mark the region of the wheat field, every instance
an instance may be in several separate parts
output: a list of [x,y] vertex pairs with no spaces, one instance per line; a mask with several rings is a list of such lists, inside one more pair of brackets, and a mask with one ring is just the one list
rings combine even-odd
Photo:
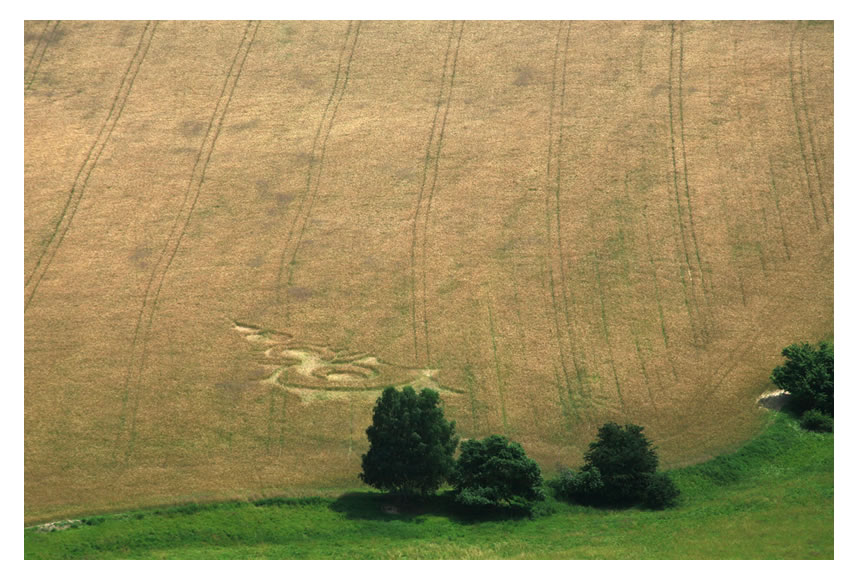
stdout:
[[24,25],[24,151],[25,521],[183,501],[303,493],[328,494],[356,486],[374,400],[386,385],[437,388],[462,438],[502,433],[520,442],[549,474],[560,465],[576,466],[600,423],[637,422],[657,445],[664,468],[694,463],[738,446],[761,428],[762,412],[755,404],[785,344],[833,336],[833,22],[783,22],[431,22],[188,22],[26,21]]

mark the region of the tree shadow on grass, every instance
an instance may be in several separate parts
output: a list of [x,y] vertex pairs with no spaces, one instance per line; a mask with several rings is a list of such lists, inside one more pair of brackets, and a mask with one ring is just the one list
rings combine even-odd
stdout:
[[419,523],[429,516],[443,517],[461,524],[476,524],[481,522],[526,519],[531,516],[527,510],[502,507],[478,509],[465,507],[455,502],[451,491],[427,497],[400,497],[389,494],[373,492],[354,492],[343,494],[328,506],[332,511],[342,514],[348,519],[383,521],[401,521]]

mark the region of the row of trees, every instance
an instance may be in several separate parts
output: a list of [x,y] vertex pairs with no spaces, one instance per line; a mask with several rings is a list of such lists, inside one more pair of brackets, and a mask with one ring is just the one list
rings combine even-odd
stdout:
[[366,430],[370,445],[368,452],[362,456],[361,480],[375,488],[401,496],[414,495],[426,496],[436,492],[444,483],[449,482],[454,486],[457,502],[470,506],[496,506],[525,507],[543,498],[542,480],[538,464],[527,457],[521,445],[496,434],[482,440],[463,441],[459,458],[455,462],[454,455],[459,443],[454,422],[445,420],[438,393],[430,389],[424,389],[418,394],[409,386],[400,391],[390,387],[385,389],[375,405],[372,425]]
[[[532,504],[544,498],[543,479],[538,464],[528,457],[520,444],[497,434],[481,440],[466,440],[460,445],[453,421],[445,420],[438,393],[427,388],[417,393],[409,386],[400,391],[390,387],[383,391],[374,408],[372,425],[366,430],[371,447],[362,457],[361,480],[375,488],[401,496],[434,494],[444,483],[450,483],[457,503],[472,507],[501,506],[530,509]],[[549,485],[559,497],[582,504],[618,507],[640,505],[653,509],[663,509],[677,504],[680,492],[668,474],[657,472],[658,458],[652,444],[645,436],[643,427],[629,424],[623,426],[610,422],[602,426],[584,456],[584,465],[577,471],[567,469]],[[833,342],[820,342],[817,348],[806,343],[790,345],[781,352],[788,362],[775,368],[770,378],[776,385],[790,393],[789,408],[801,416],[801,424],[810,429],[832,431],[834,407]],[[453,458],[459,444],[460,456]]]
[[[497,434],[480,440],[466,440],[461,444],[459,457],[455,460],[454,455],[459,443],[454,422],[445,420],[438,393],[427,388],[417,393],[409,386],[400,391],[389,386],[382,394],[375,405],[372,425],[366,430],[371,448],[362,457],[361,480],[375,488],[401,496],[414,495],[426,496],[435,493],[446,481],[452,485],[455,500],[462,505],[476,508],[505,507],[529,510],[534,503],[544,499],[543,478],[538,464],[528,457],[520,444]],[[646,439],[641,426],[606,423],[598,432],[598,436],[585,455],[586,462],[579,472],[566,471],[552,486],[559,496],[578,503],[615,506],[641,504],[654,509],[662,509],[674,505],[679,495],[677,487],[667,475],[657,473],[658,458],[650,441]]]

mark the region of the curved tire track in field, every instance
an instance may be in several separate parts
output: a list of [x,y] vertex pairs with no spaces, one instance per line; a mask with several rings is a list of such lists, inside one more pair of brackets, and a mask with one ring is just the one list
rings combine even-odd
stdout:
[[157,306],[159,296],[168,271],[184,236],[200,194],[208,166],[228,108],[250,49],[260,25],[249,21],[234,57],[208,125],[206,133],[197,155],[181,207],[174,220],[171,231],[151,274],[138,315],[132,340],[131,353],[123,388],[123,398],[119,430],[117,435],[115,454],[120,446],[125,445],[125,462],[133,452],[136,436],[136,417],[143,372],[146,364],[148,340]]
[[[704,393],[698,394],[698,403],[695,408],[696,412],[706,407],[722,385],[727,377],[740,365],[742,352],[751,352],[764,335],[765,331],[760,324],[752,324],[744,334],[741,340],[737,341],[736,346],[710,374],[704,389]],[[766,301],[762,311],[769,311],[781,297],[772,294]]]
[[[815,176],[815,181],[818,188],[818,197],[824,212],[824,221],[830,224],[830,216],[827,211],[827,203],[824,198],[824,188],[821,182],[821,171],[815,146],[815,137],[812,124],[809,118],[809,104],[806,98],[806,71],[808,67],[804,54],[803,47],[806,41],[806,30],[808,25],[798,22],[796,28],[792,31],[789,49],[789,81],[791,85],[791,101],[794,112],[794,117],[801,157],[803,161],[803,170],[806,176],[807,191],[812,208],[816,227],[818,223],[813,196],[812,178],[807,150],[812,160],[811,169]],[[799,44],[797,48],[797,57],[792,57],[792,48],[795,44],[797,30],[803,28]],[[804,113],[802,119],[798,109]],[[799,91],[796,85],[800,84]],[[796,73],[795,67],[799,68]]]
[[[37,75],[49,43],[54,38],[57,29],[61,21],[55,21],[53,28],[48,32],[50,21],[47,21],[45,26],[38,40],[34,51],[25,67],[25,93],[31,86],[34,80]],[[33,64],[34,57],[36,60],[35,64]]]
[[[549,111],[545,195],[545,221],[547,252],[547,273],[552,306],[549,315],[554,326],[559,354],[559,360],[566,387],[569,406],[579,418],[574,401],[574,390],[567,361],[568,352],[573,364],[579,402],[592,400],[591,393],[586,391],[582,382],[582,372],[575,353],[575,344],[571,332],[571,323],[568,305],[568,291],[564,264],[565,256],[562,240],[560,194],[562,177],[561,156],[564,134],[563,126],[565,101],[567,56],[570,42],[571,23],[559,22],[553,61],[553,72]],[[563,52],[561,46],[561,36],[566,29]],[[561,313],[565,317],[564,332],[559,317]],[[568,345],[563,343],[566,334]]]
[[684,182],[685,195],[688,213],[688,218],[690,225],[690,230],[700,278],[702,286],[703,297],[707,307],[708,304],[707,288],[693,217],[693,213],[689,189],[687,159],[685,140],[686,131],[684,126],[683,103],[683,71],[684,37],[679,23],[678,37],[679,35],[679,42],[678,91],[678,111],[681,145]]
[[[707,341],[707,325],[702,314],[696,280],[698,277],[701,281],[702,301],[707,302],[704,279],[695,232],[687,176],[682,107],[683,37],[681,31],[676,36],[676,24],[672,21],[671,28],[669,59],[669,81],[668,100],[673,183],[676,205],[677,218],[687,272],[682,277],[686,304],[695,342],[700,344]],[[687,219],[685,220],[681,200],[681,188],[679,184],[678,141],[680,141],[682,162],[680,171],[683,171],[685,196],[687,203]],[[676,139],[675,104],[673,93],[675,84],[677,84],[678,96],[677,110],[680,138]],[[694,248],[698,264],[699,276],[695,276],[691,258],[690,245]],[[675,37],[679,36],[677,83],[675,83]],[[690,308],[690,300],[692,300],[695,316]],[[690,290],[687,289],[687,276],[689,276]]]
[[39,54],[42,47],[42,44],[48,29],[51,24],[52,20],[47,20],[37,40],[36,45],[28,60],[24,67],[25,85],[27,84],[28,72],[32,70],[32,64],[37,54]]
[[[295,259],[319,191],[327,143],[339,107],[347,88],[351,66],[360,31],[361,21],[354,25],[349,22],[339,56],[337,70],[330,95],[323,112],[315,135],[308,164],[305,189],[290,227],[280,259],[276,284],[276,299],[282,303],[282,289],[284,285],[290,285]],[[349,46],[349,53],[344,66],[344,56]],[[294,237],[297,224],[299,227],[298,234]],[[283,281],[286,264],[286,283]],[[287,254],[291,257],[287,263]]]
[[[609,354],[610,366],[612,371],[618,397],[622,412],[626,412],[626,407],[620,387],[613,350],[609,335],[604,296],[602,281],[599,266],[599,261],[596,257],[592,255],[594,264],[597,287],[601,311],[601,318],[604,340]],[[650,385],[647,384],[647,375],[645,375],[646,383],[649,395],[653,403],[653,396],[651,396]],[[637,353],[638,351],[638,342],[637,344]],[[643,375],[644,373],[644,364],[643,366]]]
[[810,143],[810,147],[819,190],[819,195],[824,211],[825,219],[828,224],[830,223],[830,216],[828,213],[828,206],[824,196],[824,191],[822,183],[819,162],[819,157],[816,150],[814,131],[814,127],[809,118],[807,97],[806,99],[806,78],[808,74],[808,64],[805,64],[804,59],[803,43],[805,43],[806,35],[806,31],[808,27],[808,22],[804,28],[804,34],[802,40],[800,55],[801,65],[801,73],[800,77],[801,85],[801,98],[804,104],[804,114]]
[[[427,274],[426,269],[427,237],[430,210],[437,183],[439,162],[451,99],[457,63],[465,22],[461,22],[455,50],[452,59],[451,52],[457,22],[451,22],[451,29],[449,33],[442,72],[439,83],[439,89],[425,153],[421,183],[414,213],[412,217],[412,235],[410,253],[412,309],[412,322],[415,362],[419,362],[417,299],[416,248],[418,244],[418,227],[423,215],[424,224],[421,233],[421,253],[420,268],[422,275],[422,314],[425,348],[425,364],[430,364],[429,325],[427,315],[426,296],[427,292],[426,287]],[[432,175],[430,187],[426,197],[426,208],[424,204],[428,175],[432,161]],[[439,124],[440,108],[444,100],[446,106]],[[451,62],[451,73],[448,75],[449,61]],[[437,124],[440,128],[437,135]],[[436,146],[433,155],[434,141]]]
[[773,164],[773,160],[772,156],[769,156],[770,188],[770,192],[776,208],[781,232],[782,243],[787,261],[791,261],[791,254],[789,246],[787,233],[786,233],[784,220],[779,200],[779,194],[777,190]]
[[[803,94],[803,51],[802,38],[799,50],[799,59],[795,57],[795,50],[797,30],[803,25],[799,21],[792,32],[789,47],[789,80],[792,108],[798,141],[799,150],[803,166],[803,174],[805,178],[805,188],[810,201],[811,212],[816,229],[820,228],[814,197],[810,164],[807,154],[807,147],[805,141],[805,133],[811,136],[811,132],[804,131],[802,119],[800,113],[801,109],[806,110],[805,98]],[[799,71],[794,70],[798,67],[797,60],[800,60]],[[799,91],[801,95],[797,96]]]
[[[663,300],[659,285],[659,281],[657,275],[657,268],[654,257],[650,224],[647,216],[643,210],[642,221],[645,225],[646,243],[646,252],[648,256],[654,291],[655,302],[660,323],[662,337],[666,353],[666,359],[669,361],[673,376],[677,380],[677,373],[669,343],[668,333],[666,327],[665,318],[663,308]],[[625,173],[625,195],[630,199],[629,182],[630,172]],[[638,352],[639,346],[637,342],[636,347]],[[643,375],[645,374],[643,364]]]
[[75,214],[84,195],[87,183],[123,111],[137,75],[149,49],[158,22],[146,22],[135,52],[126,70],[107,116],[101,126],[95,140],[90,148],[84,161],[78,171],[58,220],[33,269],[25,280],[26,299],[24,308],[25,312],[36,295],[40,283],[47,272],[64,238],[68,232]]
[[507,435],[509,430],[505,398],[505,383],[502,377],[501,369],[499,361],[495,327],[492,306],[492,294],[488,291],[487,300],[487,304],[489,320],[489,328],[492,341],[493,353],[497,382],[499,393],[503,427],[504,434]]

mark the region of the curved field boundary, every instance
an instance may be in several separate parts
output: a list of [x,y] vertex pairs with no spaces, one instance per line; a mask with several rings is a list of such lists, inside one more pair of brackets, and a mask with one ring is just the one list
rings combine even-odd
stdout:
[[51,21],[47,21],[43,30],[38,40],[34,51],[31,55],[25,68],[25,93],[31,86],[34,80],[37,75],[46,51],[49,44],[54,37],[57,29],[61,21],[55,21],[49,33],[48,30]]
[[[679,230],[686,268],[681,277],[684,288],[685,299],[695,342],[706,343],[708,334],[707,323],[700,304],[700,293],[702,302],[707,303],[704,274],[701,263],[695,231],[688,183],[683,121],[682,95],[683,57],[683,37],[680,29],[676,35],[676,24],[672,21],[669,56],[669,85],[668,96],[670,137],[672,164],[672,178]],[[687,214],[685,218],[681,200],[681,187],[679,183],[679,172],[683,173],[684,186]],[[694,267],[691,261],[691,253],[695,253],[698,267]],[[677,104],[672,97],[677,85]],[[675,53],[678,57],[677,74],[675,70]],[[680,146],[681,167],[679,169],[679,142]],[[695,311],[695,317],[690,307],[691,300]],[[697,290],[697,277],[701,281]],[[679,123],[674,122],[677,114]],[[675,50],[677,36],[678,50]],[[680,134],[676,140],[676,131]],[[689,289],[687,282],[689,276]]]
[[[422,318],[425,349],[425,364],[430,364],[431,353],[430,348],[426,298],[427,286],[426,256],[429,218],[432,201],[437,182],[439,162],[450,105],[457,63],[465,22],[461,22],[453,57],[451,51],[457,23],[452,21],[447,44],[437,99],[426,148],[423,167],[422,178],[412,222],[412,234],[410,255],[412,308],[412,324],[416,364],[419,360],[417,298],[416,250],[419,236],[418,231],[419,223],[423,218],[423,227],[421,233],[421,252],[420,267],[422,279]],[[425,197],[428,175],[432,164],[432,176],[430,186]],[[443,101],[445,105],[441,123],[438,120]],[[449,75],[449,60],[451,70]]]
[[[316,131],[309,159],[305,187],[298,208],[293,218],[281,255],[276,283],[276,297],[279,303],[283,301],[282,288],[290,285],[296,257],[314,204],[318,196],[325,157],[327,143],[341,102],[346,91],[352,62],[361,27],[361,21],[354,25],[349,22],[339,56],[337,70],[330,94]],[[344,57],[348,48],[349,52],[344,63]],[[283,280],[286,265],[286,282]],[[298,224],[298,235],[294,234]]]
[[210,119],[206,134],[197,155],[181,207],[175,218],[170,234],[152,271],[138,315],[132,340],[131,353],[123,388],[122,408],[115,452],[124,445],[126,462],[133,451],[136,435],[136,418],[143,372],[146,365],[148,339],[157,307],[158,298],[166,276],[183,238],[197,202],[205,179],[205,175],[228,108],[248,54],[260,25],[251,21],[247,25]]
[[49,268],[72,223],[73,218],[84,195],[88,181],[123,111],[141,65],[148,51],[158,23],[147,21],[134,54],[126,70],[107,116],[101,126],[95,140],[90,148],[84,161],[78,171],[58,220],[47,242],[41,252],[32,271],[25,277],[25,312],[36,295],[39,285]]

